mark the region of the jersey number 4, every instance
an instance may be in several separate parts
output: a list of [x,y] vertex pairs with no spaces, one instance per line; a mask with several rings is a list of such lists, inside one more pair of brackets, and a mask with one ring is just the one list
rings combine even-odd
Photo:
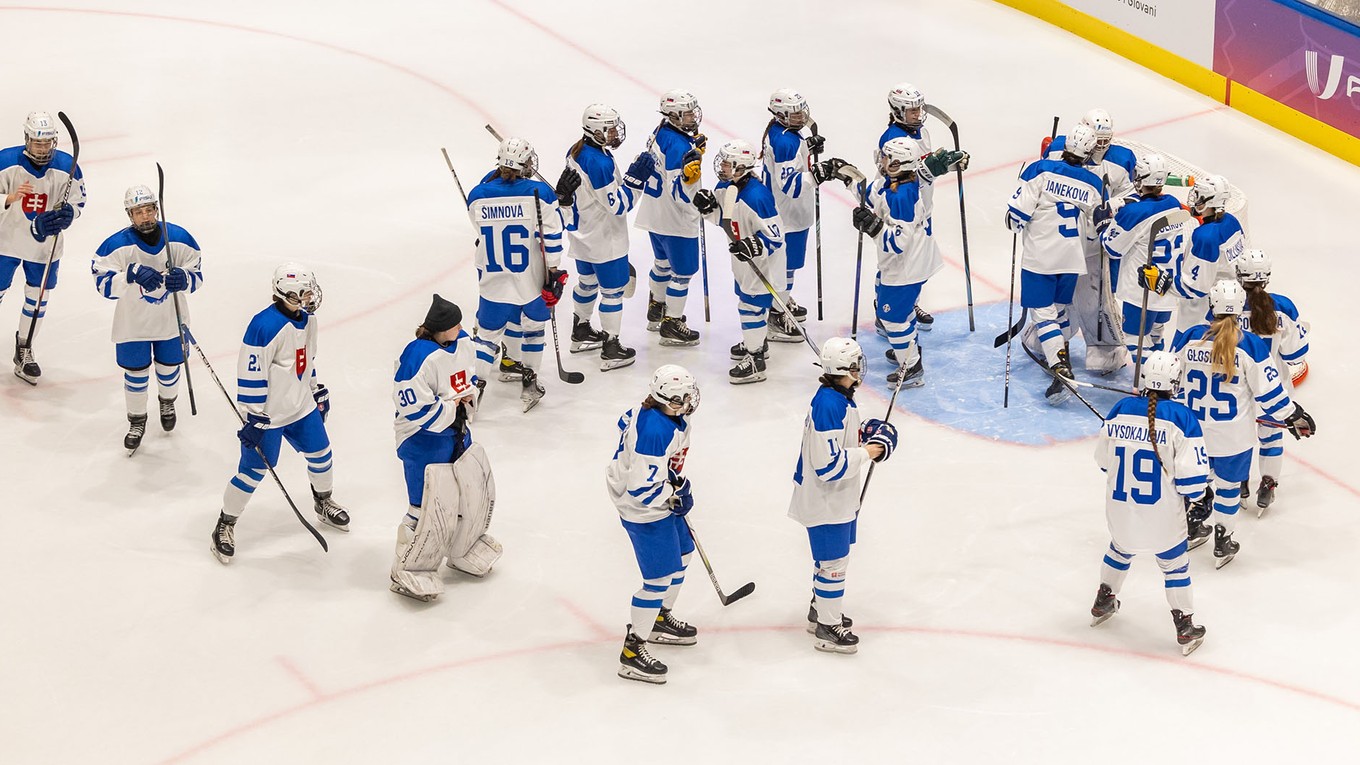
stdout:
[[486,272],[493,273],[507,270],[516,273],[524,272],[529,265],[530,250],[527,242],[530,237],[528,229],[521,224],[507,225],[501,231],[499,253],[502,262],[497,261],[498,254],[496,245],[495,228],[491,226],[483,226],[480,230],[486,254]]

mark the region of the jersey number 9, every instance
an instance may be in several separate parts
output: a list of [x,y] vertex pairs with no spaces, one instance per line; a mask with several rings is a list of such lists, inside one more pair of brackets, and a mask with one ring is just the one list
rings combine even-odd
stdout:
[[530,251],[526,242],[531,237],[528,229],[522,225],[514,224],[503,227],[499,238],[501,262],[497,262],[497,251],[494,227],[484,226],[480,228],[486,255],[486,270],[489,274],[507,270],[514,273],[520,273],[527,269],[529,261]]

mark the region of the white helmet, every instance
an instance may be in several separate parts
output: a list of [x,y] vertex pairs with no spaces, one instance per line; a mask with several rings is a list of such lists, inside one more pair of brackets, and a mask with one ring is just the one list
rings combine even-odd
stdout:
[[714,159],[714,168],[719,179],[731,182],[738,180],[755,169],[759,161],[759,157],[748,142],[739,139],[725,143],[719,150]]
[[1239,282],[1268,282],[1271,276],[1272,264],[1270,257],[1261,249],[1246,249],[1236,262],[1235,269]]
[[1227,315],[1239,315],[1243,313],[1245,307],[1246,295],[1245,291],[1237,281],[1226,279],[1216,282],[1210,290],[1209,295],[1210,311],[1215,317]]
[[925,102],[923,94],[912,84],[903,82],[893,86],[888,95],[888,103],[893,121],[913,129],[921,127],[924,121],[923,109]]
[[1137,158],[1135,166],[1134,179],[1135,185],[1140,188],[1161,187],[1165,185],[1169,172],[1167,162],[1162,155],[1155,153],[1148,153]]
[[1141,365],[1139,386],[1142,391],[1162,391],[1174,396],[1180,384],[1182,372],[1182,364],[1180,358],[1169,350],[1151,351]]
[[772,93],[769,99],[768,109],[780,125],[793,130],[799,130],[810,121],[810,111],[805,98],[795,90],[783,88]]
[[904,175],[917,170],[919,163],[918,148],[916,142],[903,136],[887,141],[880,149],[879,167],[886,177],[892,178]]
[[513,137],[503,140],[498,149],[497,163],[499,167],[515,170],[523,177],[529,177],[533,175],[537,167],[537,154],[531,144],[523,139]]
[[1196,213],[1201,214],[1210,209],[1221,210],[1225,208],[1228,200],[1228,181],[1221,175],[1210,175],[1196,179],[1187,196],[1187,203]]
[[697,132],[699,126],[702,121],[703,113],[696,96],[686,90],[675,89],[667,91],[661,98],[659,110],[673,127],[684,132],[692,134]]
[[1112,118],[1105,110],[1098,108],[1093,108],[1084,115],[1081,122],[1094,130],[1097,137],[1097,151],[1102,158],[1105,151],[1109,146],[1114,136],[1114,124]]
[[128,188],[125,193],[124,202],[125,212],[129,213],[136,208],[148,205],[157,205],[158,201],[156,195],[148,186],[139,184]]
[[582,127],[585,133],[593,139],[597,144],[610,148],[619,148],[626,138],[626,126],[617,110],[604,104],[596,104],[587,106],[582,116]]
[[1095,128],[1082,122],[1074,126],[1065,137],[1064,152],[1074,155],[1084,162],[1090,158],[1097,147],[1099,139]]
[[56,120],[47,112],[36,111],[27,115],[24,125],[25,145],[24,155],[36,166],[44,166],[51,161],[56,149],[59,135]]
[[861,346],[854,340],[849,338],[833,337],[824,342],[820,355],[820,364],[825,374],[832,376],[850,375],[861,382],[866,368],[866,363]]
[[322,300],[322,292],[312,270],[306,266],[295,262],[281,264],[275,271],[273,277],[273,293],[276,298],[282,300],[295,310],[300,309],[312,314],[318,310]]
[[650,394],[656,401],[676,407],[680,415],[691,414],[697,409],[700,399],[699,387],[693,375],[681,365],[667,364],[657,369],[650,383]]

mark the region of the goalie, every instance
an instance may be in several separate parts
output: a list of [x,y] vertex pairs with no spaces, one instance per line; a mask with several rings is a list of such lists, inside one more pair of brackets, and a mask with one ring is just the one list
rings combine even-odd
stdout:
[[435,294],[427,316],[398,360],[394,383],[396,450],[403,463],[410,507],[398,528],[396,553],[391,572],[391,591],[423,601],[431,601],[444,591],[438,570],[445,557],[450,568],[479,577],[486,575],[502,553],[501,545],[487,534],[495,498],[494,481],[484,449],[472,441],[467,425],[476,412],[477,386],[473,341],[462,329],[460,307]]

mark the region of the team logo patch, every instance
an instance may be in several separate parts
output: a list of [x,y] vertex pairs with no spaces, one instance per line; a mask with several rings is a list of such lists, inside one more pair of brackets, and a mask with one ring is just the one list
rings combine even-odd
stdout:
[[307,354],[305,348],[298,348],[295,352],[295,370],[298,378],[300,381],[307,370]]
[[31,193],[23,196],[21,203],[21,209],[30,217],[34,216],[47,210],[48,195],[44,193]]

